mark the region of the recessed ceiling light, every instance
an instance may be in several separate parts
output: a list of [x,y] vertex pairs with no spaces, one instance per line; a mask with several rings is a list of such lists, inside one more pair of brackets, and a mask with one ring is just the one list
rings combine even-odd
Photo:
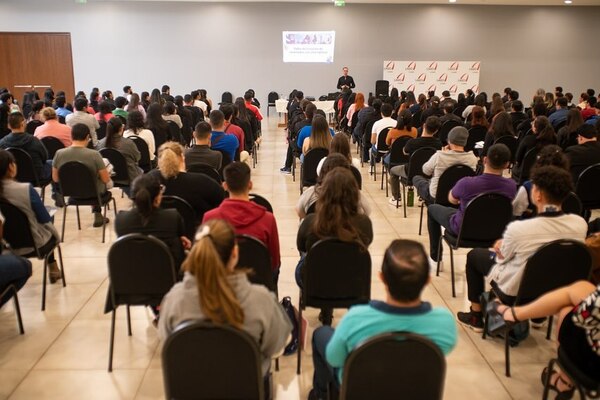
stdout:
[[456,3],[457,0],[449,0],[450,3]]
[[564,0],[564,3],[567,4],[572,4],[572,0]]

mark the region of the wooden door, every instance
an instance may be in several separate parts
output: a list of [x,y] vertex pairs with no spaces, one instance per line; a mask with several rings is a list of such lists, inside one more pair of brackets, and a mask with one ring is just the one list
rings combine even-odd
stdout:
[[0,59],[2,63],[0,70],[0,87],[6,87],[14,96],[17,101],[21,104],[25,92],[34,88],[42,98],[47,86],[51,86],[54,91],[65,91],[67,101],[71,103],[75,95],[71,41],[70,33],[37,33],[15,32],[0,32]]

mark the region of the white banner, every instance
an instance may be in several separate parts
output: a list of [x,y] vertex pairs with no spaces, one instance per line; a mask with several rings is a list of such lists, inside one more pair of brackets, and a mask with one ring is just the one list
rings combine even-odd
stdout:
[[463,93],[468,89],[472,89],[475,93],[479,93],[480,61],[383,61],[383,79],[389,81],[390,85],[390,90],[395,87],[400,91],[413,91],[417,96],[421,93],[426,93],[433,90],[439,97],[444,90],[450,91],[452,97],[456,98],[459,93]]

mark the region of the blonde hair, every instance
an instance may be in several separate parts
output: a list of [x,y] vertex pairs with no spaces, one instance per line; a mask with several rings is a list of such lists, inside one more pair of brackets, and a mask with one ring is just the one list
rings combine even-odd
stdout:
[[169,141],[160,146],[158,153],[158,168],[164,178],[167,179],[177,176],[180,172],[180,167],[183,156],[184,150],[182,145],[176,142]]
[[226,324],[241,329],[244,321],[244,312],[227,278],[231,273],[226,267],[236,244],[234,230],[230,224],[223,220],[213,219],[200,226],[196,234],[196,242],[182,266],[184,270],[194,276],[197,284],[200,306],[203,312],[209,320],[218,325]]
[[50,120],[57,119],[57,115],[55,111],[52,107],[46,107],[42,109],[40,113],[44,121]]

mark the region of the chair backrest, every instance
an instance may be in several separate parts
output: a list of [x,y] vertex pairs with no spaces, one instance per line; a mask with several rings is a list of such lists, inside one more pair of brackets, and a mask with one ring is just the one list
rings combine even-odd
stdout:
[[185,142],[182,138],[181,130],[177,124],[173,121],[169,120],[166,120],[169,132],[170,140],[177,142],[185,146]]
[[28,122],[26,126],[26,132],[32,135],[34,135],[36,128],[45,124],[41,121],[37,120],[32,120]]
[[360,170],[353,165],[350,166],[350,167],[353,174],[357,182],[360,191],[361,189],[362,191],[362,176]]
[[450,167],[443,172],[439,179],[434,203],[449,206],[451,205],[448,200],[448,194],[459,180],[465,177],[475,175],[475,171],[467,165],[461,164],[457,164]]
[[218,171],[211,166],[207,164],[201,163],[196,163],[187,167],[187,172],[197,173],[201,173],[211,178],[217,182],[217,183],[221,184],[222,181],[221,176]]
[[379,399],[383,400],[408,399],[433,400],[442,399],[444,386],[446,367],[446,360],[440,349],[430,340],[422,336],[406,332],[390,332],[373,337],[356,346],[349,355],[344,366],[343,377],[340,395],[340,399],[345,400]]
[[538,151],[536,148],[531,148],[533,149],[528,150],[525,155],[521,163],[521,168],[518,181],[518,184],[521,185],[527,180],[529,179],[530,172],[535,163],[537,159]]
[[127,139],[131,139],[136,146],[141,155],[140,159],[138,163],[139,166],[145,173],[150,171],[152,169],[149,149],[147,144],[145,140],[140,137],[132,135]]
[[4,217],[3,230],[4,238],[9,245],[14,249],[32,248],[36,248],[32,233],[30,228],[29,221],[24,212],[14,205],[5,201],[0,201],[0,211]]
[[176,273],[173,259],[167,245],[155,237],[142,234],[128,234],[117,239],[110,248],[108,254],[108,269],[111,297],[113,305],[126,304],[136,305],[140,301],[144,302],[147,298],[155,298],[160,301],[176,282]]
[[600,185],[597,183],[600,182],[600,164],[594,164],[585,169],[579,176],[576,186],[576,193],[585,209],[600,208]]
[[409,155],[404,154],[403,150],[407,142],[413,138],[406,135],[396,138],[389,149],[390,155],[390,165],[393,166],[399,164],[404,164],[409,162]]
[[437,136],[444,146],[448,144],[447,140],[449,131],[457,126],[461,126],[463,125],[459,122],[454,120],[446,120],[442,125],[437,133]]
[[276,92],[270,92],[268,95],[268,102],[270,105],[274,105],[277,100],[279,100],[279,94]]
[[128,182],[130,181],[128,172],[127,163],[122,153],[116,149],[112,148],[104,148],[99,151],[102,157],[108,159],[110,163],[113,167],[113,174],[110,178],[115,182]]
[[312,186],[316,184],[317,180],[317,174],[316,169],[321,159],[327,157],[329,150],[324,148],[316,148],[312,149],[305,154],[303,163],[302,164],[302,186]]
[[407,168],[407,172],[408,182],[412,184],[412,180],[415,176],[423,174],[422,168],[425,163],[435,154],[437,150],[432,147],[423,147],[414,151],[410,156]]
[[461,240],[470,240],[480,242],[493,242],[498,239],[501,238],[506,226],[512,219],[512,204],[511,199],[496,193],[484,193],[474,198],[467,206],[465,210],[458,238],[460,243]]
[[385,128],[378,134],[377,139],[377,149],[378,153],[385,153],[389,151],[389,147],[386,143],[387,136],[391,128]]
[[420,109],[412,115],[412,125],[417,127],[420,126],[421,126],[422,115],[423,111],[424,110]]
[[100,195],[97,191],[96,182],[97,178],[93,172],[84,164],[78,161],[70,161],[61,166],[58,170],[61,193],[65,196],[71,196],[77,198],[94,198]]
[[233,103],[233,96],[231,92],[227,92],[227,91],[222,94],[221,102],[224,103]]
[[582,215],[583,207],[581,202],[579,198],[576,193],[570,192],[563,202],[561,208],[564,213],[571,214]]
[[196,227],[197,229],[196,223],[199,217],[196,213],[192,206],[184,199],[180,197],[176,196],[163,195],[162,200],[160,206],[163,209],[176,209],[183,221],[185,227],[186,237],[193,241],[195,235]]
[[257,204],[262,206],[268,211],[272,213],[273,213],[273,208],[269,201],[264,197],[257,194],[251,193],[249,195],[249,200]]
[[31,183],[35,186],[39,186],[39,180],[34,168],[33,161],[30,155],[24,150],[20,148],[11,148],[6,149],[14,156],[17,167],[17,175],[15,178],[18,182]]
[[263,285],[273,292],[276,289],[273,283],[273,279],[271,265],[271,257],[268,249],[264,243],[258,239],[249,235],[236,235],[237,241],[239,248],[239,259],[236,268],[245,268],[253,270],[248,276],[249,280],[254,283]]
[[44,146],[45,147],[48,154],[48,159],[53,159],[55,154],[58,150],[62,149],[65,147],[64,145],[58,138],[50,136],[46,136],[41,139],[41,141]]
[[348,307],[355,304],[367,303],[370,299],[371,291],[371,258],[368,250],[353,242],[344,242],[335,238],[327,238],[319,241],[310,248],[305,259],[303,267],[303,306],[322,307]]
[[215,149],[213,150],[219,151],[222,155],[221,169],[219,171],[220,174],[222,175],[224,168],[232,162],[231,157],[229,153],[223,149]]
[[550,242],[539,248],[528,260],[522,277],[517,296],[517,304],[524,304],[532,301],[544,294],[560,287],[565,286],[579,280],[585,280],[589,278],[592,265],[592,256],[584,243],[573,240],[564,239]]
[[505,135],[507,136],[502,136],[495,140],[493,144],[497,144],[499,143],[504,144],[508,147],[511,152],[511,163],[514,163],[517,149],[518,146],[518,142],[517,138],[511,135]]
[[98,140],[105,138],[106,134],[107,126],[107,122],[103,119],[99,121],[99,127],[100,128],[96,129],[96,135]]
[[195,321],[187,321],[178,326],[165,342],[162,352],[162,365],[166,399],[191,400],[224,399],[247,400],[264,400],[264,388],[261,367],[261,356],[257,344],[253,338],[245,332],[225,325],[217,326],[207,322]]
[[487,132],[487,128],[483,126],[477,126],[473,127],[468,130],[469,134],[465,147],[465,151],[472,151],[474,148],[476,143],[479,142],[484,141]]

